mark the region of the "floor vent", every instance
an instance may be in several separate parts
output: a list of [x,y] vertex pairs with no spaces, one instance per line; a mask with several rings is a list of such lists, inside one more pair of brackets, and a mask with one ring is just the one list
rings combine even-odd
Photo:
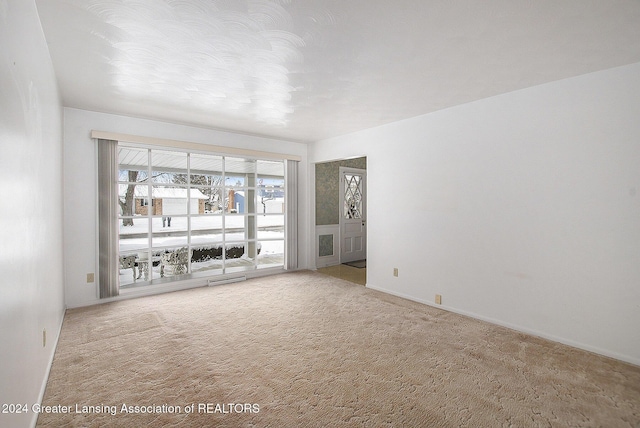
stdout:
[[213,286],[231,283],[243,281],[247,280],[246,276],[242,276],[240,277],[225,278],[217,279],[208,279],[207,281],[207,285],[209,286]]

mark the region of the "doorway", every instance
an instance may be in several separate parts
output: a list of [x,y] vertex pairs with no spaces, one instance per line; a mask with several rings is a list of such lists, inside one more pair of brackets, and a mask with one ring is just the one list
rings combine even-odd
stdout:
[[[367,160],[365,156],[315,163],[314,167],[315,215],[315,263],[319,272],[362,285],[366,285],[366,256],[367,200],[366,196],[367,186],[366,176]],[[342,238],[346,232],[348,241],[344,252]],[[352,221],[352,225],[343,224],[343,220]],[[357,261],[356,267],[342,263],[352,264]],[[352,253],[345,257],[342,253]],[[345,171],[349,177],[344,177]],[[352,249],[359,250],[354,253]]]

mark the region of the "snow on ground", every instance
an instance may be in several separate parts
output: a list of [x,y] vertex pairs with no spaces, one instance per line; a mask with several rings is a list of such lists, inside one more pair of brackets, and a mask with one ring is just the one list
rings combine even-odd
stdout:
[[[257,239],[262,242],[262,251],[266,253],[283,253],[284,241],[261,241],[272,239],[284,240],[284,215],[257,215]],[[178,247],[187,245],[187,217],[172,217],[171,227],[162,224],[162,218],[152,218],[152,233],[171,233],[172,236],[152,236],[152,248],[167,247]],[[211,244],[218,244],[222,242],[222,216],[200,216],[191,218],[191,228],[192,232],[211,230],[211,233],[201,234],[191,234],[191,246]],[[148,217],[135,217],[133,226],[123,226],[120,221],[120,253],[127,253],[148,248],[148,237],[137,237],[127,238],[127,235],[142,234],[148,233]],[[225,216],[225,228],[230,231],[225,236],[225,242],[241,242],[245,240],[244,232],[237,229],[244,229],[245,216]],[[282,227],[282,230],[260,230],[260,228]],[[183,233],[176,236],[176,232],[185,232]]]
[[[219,215],[212,215],[210,216],[195,216],[191,217],[191,230],[221,229],[222,225],[223,217]],[[167,231],[187,231],[187,217],[182,217],[172,216],[171,223],[171,227],[163,227],[161,216],[152,218],[152,232]],[[133,218],[134,226],[123,226],[121,220],[119,228],[121,235],[144,233],[148,232],[148,218],[143,216],[138,216]],[[284,226],[284,215],[256,215],[257,223],[258,228],[263,227]],[[225,228],[244,228],[245,215],[228,215],[224,217],[225,224]]]
[[[257,263],[257,268],[279,266],[284,263],[284,215],[256,215],[258,228],[278,228],[274,230],[258,230],[258,243],[260,247]],[[187,246],[188,218],[172,216],[171,227],[167,224],[163,227],[161,217],[151,219],[152,232],[161,234],[166,231],[170,236],[152,236],[152,248],[166,248]],[[191,248],[208,245],[221,245],[223,237],[222,232],[222,215],[191,217],[191,231],[211,231],[211,233],[197,234],[191,234]],[[128,239],[127,235],[136,235],[148,233],[149,221],[147,217],[140,216],[134,218],[134,226],[122,226],[120,221],[120,254],[129,254],[148,250],[149,242],[147,237],[132,237]],[[224,261],[224,272],[222,260],[211,260],[191,264],[191,273],[209,271],[213,274],[218,274],[255,269],[256,265],[253,260],[245,256],[238,259],[228,259]],[[224,226],[229,232],[225,234],[225,243],[228,247],[244,241],[245,215],[230,215],[224,217]],[[144,281],[144,275],[136,268],[134,281],[134,273],[132,269],[120,269],[120,284],[124,286]],[[160,278],[160,265],[151,268],[151,278]],[[165,276],[172,276],[170,269],[165,269]]]

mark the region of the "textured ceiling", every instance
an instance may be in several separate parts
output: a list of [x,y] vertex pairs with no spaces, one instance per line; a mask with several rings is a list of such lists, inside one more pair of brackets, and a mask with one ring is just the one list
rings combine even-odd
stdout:
[[305,142],[336,136],[523,88],[640,61],[640,0],[487,0],[482,2],[413,0],[36,0],[65,106],[215,128]]

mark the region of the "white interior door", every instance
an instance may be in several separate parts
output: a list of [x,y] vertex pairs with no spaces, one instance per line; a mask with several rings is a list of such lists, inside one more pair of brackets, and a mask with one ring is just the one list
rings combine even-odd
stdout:
[[340,224],[340,262],[343,263],[366,259],[366,170],[342,167],[340,169],[340,205],[341,209]]

